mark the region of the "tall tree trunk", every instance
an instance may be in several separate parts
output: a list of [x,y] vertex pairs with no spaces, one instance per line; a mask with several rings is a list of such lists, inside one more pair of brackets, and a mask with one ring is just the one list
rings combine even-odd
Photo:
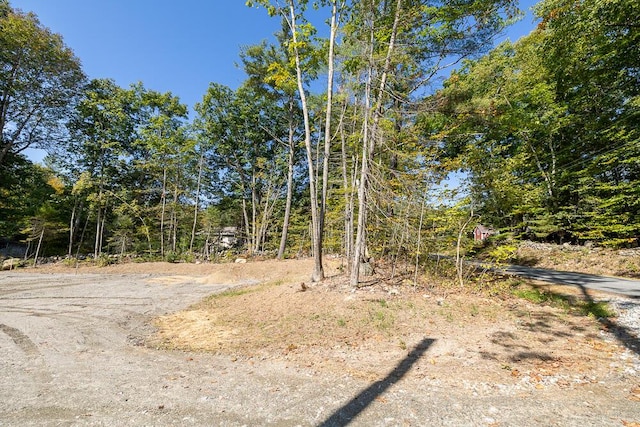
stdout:
[[470,213],[470,217],[463,223],[459,231],[457,240],[456,251],[456,270],[460,287],[464,287],[464,274],[463,276],[464,268],[464,261],[461,250],[462,243],[462,239],[464,235],[464,231],[474,218],[473,208]]
[[104,236],[104,232],[106,221],[106,214],[103,212],[100,228],[99,254],[97,255],[102,255],[103,240]]
[[29,253],[31,249],[31,240],[30,238],[27,242],[27,246],[25,250],[24,259],[24,261],[28,260],[29,256]]
[[[266,241],[267,233],[269,228],[269,224],[273,210],[277,201],[277,195],[273,189],[273,184],[274,183],[270,182],[265,197],[264,196],[265,201],[263,209],[261,221],[259,225],[258,232],[258,250],[264,250],[264,244]],[[274,199],[271,201],[272,197]]]
[[256,178],[255,171],[252,171],[251,199],[252,220],[251,227],[251,239],[252,253],[255,253],[259,250],[258,245],[257,228],[257,205],[256,182]]
[[[417,280],[419,263],[419,259],[421,249],[422,231],[422,227],[424,218],[424,214],[426,201],[423,196],[421,199],[421,206],[419,222],[418,233],[416,254],[415,261],[414,282],[414,286],[418,285],[417,284]],[[425,191],[423,194],[426,194],[426,188]]]
[[314,268],[311,278],[313,282],[321,281],[324,277],[324,273],[322,261],[322,251],[319,221],[318,204],[318,200],[316,189],[314,162],[312,151],[311,130],[309,113],[307,101],[303,83],[302,69],[299,51],[297,46],[298,42],[297,37],[296,17],[294,5],[294,1],[290,0],[289,5],[291,28],[298,90],[302,106],[305,134],[305,145],[307,157],[312,225],[311,239],[314,255]]
[[207,230],[206,238],[205,241],[204,246],[202,250],[202,257],[208,261],[210,261],[210,240],[211,236],[212,226],[213,225],[209,224]]
[[339,128],[341,143],[341,158],[343,185],[344,201],[344,251],[347,268],[347,273],[350,273],[351,269],[350,263],[353,250],[353,237],[354,199],[355,177],[357,174],[358,162],[354,159],[351,178],[348,173],[346,137],[344,127],[344,118],[346,114],[347,102],[345,102],[343,106],[341,117],[339,124]]
[[[369,56],[369,69],[365,92],[365,120],[363,136],[362,164],[358,192],[359,203],[358,210],[358,226],[351,275],[351,286],[356,287],[359,281],[359,269],[362,257],[366,251],[366,227],[367,205],[367,193],[370,170],[370,165],[373,155],[378,128],[387,80],[391,67],[391,59],[395,48],[395,44],[401,12],[402,0],[397,0],[392,30],[376,97],[376,102],[372,111],[370,108],[371,84],[374,62],[374,51],[375,27],[372,23]],[[369,116],[373,116],[371,122],[371,129],[369,130]]]
[[246,199],[243,195],[242,204],[242,209],[245,226],[245,233],[247,240],[247,248],[249,252],[249,255],[252,255],[251,228],[251,226],[248,215],[248,211],[247,206]]
[[[102,213],[102,209],[99,205],[97,211],[96,228],[96,232],[94,246],[94,258],[98,258],[98,257],[101,253],[101,235],[100,230],[101,232]],[[101,200],[101,195],[100,198]]]
[[322,253],[323,247],[324,233],[327,205],[328,189],[329,162],[331,150],[331,142],[332,138],[331,133],[332,108],[333,96],[334,74],[334,48],[337,31],[337,15],[338,11],[337,4],[337,0],[332,1],[331,25],[329,42],[328,63],[327,92],[326,114],[325,121],[325,134],[323,162],[323,171],[321,197],[321,206],[318,225],[319,229],[318,235],[319,240],[316,246],[318,252]]

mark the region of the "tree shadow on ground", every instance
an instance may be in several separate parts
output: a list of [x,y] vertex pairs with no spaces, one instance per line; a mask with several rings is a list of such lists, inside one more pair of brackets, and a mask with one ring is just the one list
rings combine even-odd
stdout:
[[419,342],[415,347],[385,378],[374,383],[362,391],[347,403],[338,409],[323,422],[318,426],[322,427],[336,427],[345,426],[349,424],[377,398],[393,385],[402,379],[416,362],[421,358],[436,340],[426,338]]
[[[578,284],[571,284],[580,290],[582,298],[579,298],[573,295],[569,295],[554,291],[547,290],[543,291],[553,299],[563,300],[571,307],[579,310],[582,315],[590,316],[597,320],[603,327],[614,335],[620,344],[631,351],[640,356],[640,337],[636,336],[630,329],[618,324],[614,319],[610,317],[605,304],[606,300],[597,301],[592,295],[586,286]],[[633,304],[637,303],[634,300]]]
[[543,281],[551,283],[579,287],[583,292],[590,287],[604,292],[610,292],[624,295],[629,298],[640,299],[640,288],[637,281],[631,279],[617,278],[580,273],[527,267],[519,265],[510,265],[505,270],[495,269],[495,271],[517,276],[528,279]]
[[[617,340],[628,349],[640,356],[640,338],[633,333],[627,328],[617,323],[609,317],[598,317],[598,310],[590,314],[593,314],[601,325],[605,326],[609,331],[613,333]],[[592,307],[596,308],[600,306],[598,304],[595,300],[589,293],[588,289],[583,286],[579,286],[582,293],[585,299],[588,303],[588,307]]]

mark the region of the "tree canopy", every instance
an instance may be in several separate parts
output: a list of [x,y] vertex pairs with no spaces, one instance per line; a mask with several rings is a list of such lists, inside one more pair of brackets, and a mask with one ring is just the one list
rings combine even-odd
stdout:
[[454,158],[469,175],[472,194],[486,221],[521,236],[541,239],[562,234],[567,241],[591,241],[614,246],[637,243],[640,221],[638,214],[640,151],[638,125],[640,77],[637,48],[639,7],[629,2],[578,2],[544,1],[535,8],[541,20],[538,29],[514,44],[507,42],[479,60],[466,63],[462,69],[453,73],[436,97],[445,142],[445,156]]
[[0,5],[0,127],[2,131],[0,138],[0,166],[4,165],[8,153],[17,154],[32,146],[43,148],[49,147],[65,140],[65,131],[64,124],[73,108],[74,99],[78,96],[84,79],[79,60],[69,48],[65,46],[61,37],[42,26],[35,15],[30,13],[25,14],[12,9],[4,0]]
[[[637,246],[640,236],[640,30],[640,6],[630,0],[544,0],[535,7],[540,25],[523,39],[494,46],[495,36],[521,16],[514,1],[328,0],[312,4],[328,25],[328,36],[313,25],[307,0],[255,0],[283,25],[273,41],[244,47],[239,55],[247,79],[235,89],[212,81],[189,121],[188,108],[171,92],[159,93],[138,82],[124,89],[110,79],[87,80],[74,53],[32,14],[17,12],[4,0],[0,2],[0,98],[2,133],[0,160],[0,235],[6,240],[26,244],[26,257],[34,255],[30,242],[37,238],[44,254],[87,255],[105,260],[114,255],[171,260],[214,260],[237,253],[259,256],[315,256],[313,280],[323,280],[323,254],[342,254],[353,287],[374,270],[376,258],[414,265],[416,273],[428,260],[427,253],[459,250],[469,239],[469,226],[479,222],[500,230],[503,238],[589,242],[613,246]],[[34,165],[19,153],[31,145],[49,149],[46,166]],[[451,174],[462,178],[461,187],[448,191],[441,183]],[[447,79],[440,85],[437,79],[451,66]]]

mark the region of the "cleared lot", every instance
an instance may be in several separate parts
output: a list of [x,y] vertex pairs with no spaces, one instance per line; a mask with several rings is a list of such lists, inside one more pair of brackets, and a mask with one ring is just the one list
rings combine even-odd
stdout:
[[[255,282],[261,277],[244,277],[235,270],[230,272],[233,281],[214,283],[221,273],[184,276],[153,274],[33,274],[5,272],[0,277],[0,425],[347,425],[418,425],[485,426],[530,425],[621,426],[625,422],[640,421],[640,403],[630,399],[632,389],[640,383],[637,373],[621,371],[616,384],[587,383],[564,391],[552,386],[544,389],[512,387],[467,380],[458,384],[433,378],[424,370],[431,353],[443,337],[427,336],[408,348],[403,357],[377,369],[389,373],[384,377],[370,380],[335,371],[294,364],[278,357],[237,359],[229,356],[152,349],[140,344],[152,331],[149,321],[153,317],[182,309],[212,293]],[[420,362],[423,370],[421,376],[411,374]],[[277,264],[284,270],[289,264]]]

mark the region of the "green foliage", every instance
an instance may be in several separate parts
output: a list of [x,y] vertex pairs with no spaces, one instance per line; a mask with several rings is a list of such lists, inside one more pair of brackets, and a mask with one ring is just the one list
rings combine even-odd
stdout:
[[48,184],[50,177],[50,171],[31,163],[22,156],[9,154],[7,158],[7,165],[0,169],[0,236],[16,239],[24,236],[19,232],[25,228],[29,218],[37,215],[38,211],[45,203],[49,202],[55,193],[55,189]]
[[589,299],[587,300],[579,299],[551,292],[546,292],[536,288],[526,288],[513,290],[513,294],[518,297],[526,300],[535,304],[548,304],[562,309],[566,311],[573,311],[583,315],[598,318],[604,318],[615,317],[616,313],[610,308],[606,302],[596,302]]
[[116,259],[110,257],[106,254],[102,254],[97,258],[96,258],[94,262],[96,266],[101,267],[106,267],[115,263],[116,263]]
[[391,306],[384,300],[376,300],[370,302],[370,306],[368,311],[369,315],[368,321],[372,323],[378,330],[391,334],[393,333],[393,327],[396,321],[396,313],[397,307]]
[[179,260],[179,256],[176,252],[170,251],[166,253],[164,259],[166,262],[173,263],[177,262]]
[[502,244],[489,251],[488,255],[491,262],[499,265],[503,265],[511,261],[514,257],[518,249],[518,246],[511,244]]
[[445,140],[443,159],[456,159],[469,175],[472,195],[480,213],[493,225],[528,238],[542,239],[561,233],[581,241],[589,240],[611,246],[633,245],[639,235],[640,133],[636,122],[640,112],[635,102],[640,91],[640,83],[631,70],[637,68],[638,34],[631,22],[640,18],[640,7],[628,0],[608,2],[589,0],[576,3],[562,0],[545,0],[537,6],[537,12],[542,19],[539,29],[515,43],[504,43],[479,60],[466,63],[460,71],[453,73],[437,97],[440,107],[431,122],[441,129]]
[[580,309],[583,314],[591,317],[595,317],[596,319],[605,318],[615,317],[616,313],[612,310],[606,302],[599,302],[589,301],[581,304]]
[[[520,16],[510,0],[438,3],[381,1],[340,3],[334,106],[331,120],[324,244],[325,252],[348,251],[354,239],[350,229],[359,216],[366,217],[367,256],[388,258],[394,266],[409,265],[426,268],[429,252],[453,252],[459,241],[462,255],[473,247],[469,231],[480,215],[483,222],[518,238],[546,239],[555,234],[611,246],[635,245],[640,234],[640,85],[637,74],[639,5],[629,0],[544,0],[536,10],[542,21],[539,29],[516,43],[504,43],[479,59],[464,61],[435,96],[425,97],[424,89],[445,60],[477,57],[489,47],[493,35]],[[173,262],[231,257],[236,249],[224,252],[215,237],[222,227],[234,226],[252,253],[277,250],[289,191],[292,201],[287,255],[311,255],[309,216],[314,196],[309,188],[322,178],[324,126],[328,95],[311,93],[324,71],[328,44],[306,19],[308,2],[249,1],[284,19],[276,43],[246,47],[240,56],[249,80],[235,90],[213,82],[198,105],[192,126],[187,125],[187,108],[173,94],[152,91],[139,82],[126,89],[105,78],[86,83],[74,54],[33,16],[14,12],[6,1],[0,1],[0,92],[17,94],[1,98],[3,110],[0,180],[0,235],[33,243],[41,236],[48,252],[94,252],[99,262],[110,262],[106,254],[144,253],[136,259],[165,259]],[[47,162],[56,172],[30,164],[16,152],[31,144],[42,145],[49,140],[57,144]],[[437,185],[452,171],[461,171],[468,181],[468,200]],[[508,240],[491,249],[488,256],[498,263],[508,262],[516,250]],[[18,112],[37,110],[40,122],[26,121],[24,134],[10,135],[26,117]],[[308,177],[301,150],[308,135],[311,140],[308,152],[312,173]],[[372,312],[372,319],[384,326],[389,319],[382,304]],[[310,122],[307,133],[303,127],[301,96],[306,96]],[[481,280],[474,284],[479,290],[498,289],[497,285]],[[364,155],[370,169],[364,180],[360,175]],[[371,140],[371,151],[363,151],[366,135]],[[313,7],[333,6],[333,2],[323,1]],[[364,195],[356,194],[360,178]],[[358,210],[358,196],[367,202]],[[10,72],[17,72],[18,78],[10,82]],[[450,273],[439,264],[439,274]]]
[[85,76],[80,67],[80,62],[69,48],[65,46],[61,37],[42,26],[35,15],[23,13],[12,9],[8,3],[4,2],[0,7],[0,164],[4,168],[8,163],[7,155],[14,155],[31,146],[43,148],[52,148],[65,142],[64,124],[79,94]]

